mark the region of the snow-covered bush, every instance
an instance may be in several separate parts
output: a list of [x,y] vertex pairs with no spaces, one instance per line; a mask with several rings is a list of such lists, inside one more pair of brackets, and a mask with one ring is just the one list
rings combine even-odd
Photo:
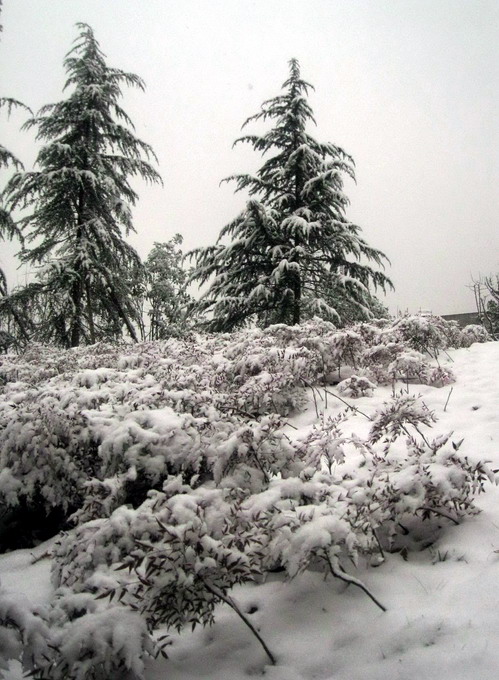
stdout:
[[472,325],[461,329],[456,321],[448,321],[436,315],[416,314],[418,315],[407,315],[394,320],[389,332],[393,333],[402,341],[417,351],[435,356],[438,351],[451,347],[456,348],[469,346],[475,342],[485,342],[491,339],[485,328],[480,325]]
[[[35,614],[49,631],[50,645],[43,677],[98,677],[125,669],[140,678],[142,660],[153,650],[145,631],[161,625],[177,628],[213,622],[216,603],[227,602],[252,627],[229,594],[235,584],[262,578],[267,571],[281,568],[290,579],[307,569],[319,569],[363,589],[379,605],[374,595],[350,572],[352,564],[383,561],[383,551],[429,544],[435,526],[475,512],[474,496],[492,476],[484,465],[463,458],[449,436],[429,438],[428,433],[436,418],[421,402],[401,391],[375,415],[366,415],[351,404],[345,412],[323,416],[300,437],[290,436],[284,415],[298,411],[312,397],[334,395],[338,402],[371,394],[377,385],[416,382],[439,387],[455,380],[450,369],[435,364],[428,354],[446,346],[456,327],[446,334],[445,322],[418,319],[363,324],[341,331],[316,319],[296,328],[281,325],[226,335],[176,338],[129,347],[104,345],[65,351],[39,347],[22,356],[0,356],[0,499],[12,520],[18,509],[33,506],[41,515],[56,507],[77,525],[60,534],[53,547],[53,584],[62,591],[44,614]],[[352,412],[370,419],[370,433],[345,435],[343,423]],[[22,630],[0,620],[10,656],[19,655]],[[138,647],[118,647],[126,628]],[[405,337],[414,326],[419,334],[410,344]],[[125,628],[118,626],[122,612],[135,612],[123,618]],[[93,635],[97,625],[103,630],[100,640]]]
[[[186,625],[212,623],[216,603],[223,601],[237,607],[228,594],[233,585],[257,579],[268,570],[282,567],[290,579],[308,568],[319,569],[362,588],[380,606],[374,595],[348,571],[348,563],[357,564],[361,558],[380,563],[384,551],[407,546],[425,546],[434,540],[435,525],[428,518],[454,522],[476,511],[474,496],[493,475],[483,463],[473,463],[458,454],[459,445],[452,442],[449,435],[429,439],[426,433],[436,418],[416,397],[400,394],[376,413],[367,437],[345,436],[342,429],[345,412],[316,424],[306,436],[286,445],[284,455],[261,457],[252,470],[248,465],[248,450],[239,452],[215,479],[198,485],[186,483],[181,474],[167,479],[161,490],[151,492],[137,509],[121,506],[110,517],[87,522],[61,537],[54,548],[54,583],[85,592],[94,592],[113,597],[142,613],[151,627],[163,625],[180,629]],[[258,484],[251,480],[257,474]]]
[[109,606],[100,603],[89,593],[74,593],[66,589],[60,589],[49,605],[34,608],[27,599],[0,589],[0,677],[8,680],[11,670],[8,662],[18,661],[26,674],[38,680],[107,680],[111,678],[126,677],[132,680],[143,680],[144,662],[146,658],[164,654],[164,645],[154,643],[143,618],[129,609],[119,605]]
[[10,593],[0,585],[0,678],[9,678],[9,661],[20,661],[26,671],[32,671],[44,662],[45,657],[49,652],[50,633],[46,622],[38,615],[26,598],[16,593]]
[[140,615],[121,605],[98,608],[93,597],[83,594],[68,593],[59,596],[45,614],[50,627],[51,636],[49,651],[42,662],[36,665],[34,677],[40,680],[104,680],[111,678],[127,677],[131,680],[144,680],[144,662],[147,657],[156,657],[159,651],[149,634],[146,623]]
[[462,329],[461,336],[462,338],[461,345],[466,347],[476,342],[480,343],[489,341],[492,339],[490,335],[483,325],[472,324],[466,326]]
[[357,398],[363,396],[371,396],[376,386],[374,383],[364,376],[360,376],[352,375],[351,377],[344,380],[337,385],[338,391],[349,397]]
[[[214,457],[225,458],[228,445],[249,424],[267,413],[289,414],[303,408],[309,386],[347,381],[340,389],[348,389],[346,396],[368,393],[372,386],[400,380],[440,386],[453,382],[452,371],[434,366],[414,346],[430,351],[446,346],[457,327],[437,317],[413,316],[379,324],[365,323],[339,331],[330,323],[315,319],[297,327],[281,325],[243,331],[231,335],[195,336],[129,346],[104,344],[62,351],[40,346],[30,347],[23,356],[7,355],[0,358],[1,393],[0,412],[0,497],[12,517],[24,507],[55,508],[65,517],[80,507],[79,521],[108,514],[123,501],[139,505],[150,488],[160,489],[165,478],[178,472],[214,476]],[[467,330],[462,337],[485,339],[485,334]]]
[[398,380],[406,382],[414,382],[422,384],[426,384],[429,380],[429,373],[432,368],[422,353],[412,349],[408,349],[400,352],[388,367],[388,373],[394,381]]
[[433,354],[439,350],[448,346],[446,335],[443,329],[446,322],[440,317],[429,315],[410,315],[399,318],[394,325],[394,329],[401,339],[412,348],[419,352]]

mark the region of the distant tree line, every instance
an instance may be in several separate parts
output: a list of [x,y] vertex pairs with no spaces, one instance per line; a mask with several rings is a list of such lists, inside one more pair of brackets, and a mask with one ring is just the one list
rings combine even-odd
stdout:
[[[340,325],[387,313],[374,293],[393,286],[383,271],[386,255],[368,245],[360,235],[361,229],[346,219],[347,198],[343,190],[343,176],[355,177],[353,159],[337,145],[317,142],[307,131],[307,123],[315,122],[307,97],[312,86],[301,78],[298,60],[291,60],[289,76],[280,95],[263,103],[261,111],[245,122],[272,120],[274,126],[262,135],[246,135],[235,141],[248,143],[266,158],[256,175],[236,175],[226,179],[236,182],[236,191],[246,191],[250,197],[241,213],[222,230],[216,245],[192,251],[190,270],[184,264],[179,233],[165,243],[157,243],[144,263],[125,238],[133,230],[132,209],[138,197],[130,182],[135,176],[152,183],[161,182],[152,148],[135,136],[132,122],[119,103],[124,85],[144,89],[144,82],[136,75],[109,67],[90,26],[78,23],[78,37],[65,59],[67,99],[43,107],[35,116],[28,107],[12,99],[0,99],[0,107],[24,109],[30,116],[22,128],[34,130],[41,145],[33,171],[25,171],[20,161],[4,147],[0,147],[0,166],[14,170],[4,189],[0,209],[0,238],[18,238],[21,244],[20,262],[32,266],[35,279],[9,292],[5,275],[0,271],[0,347],[21,347],[31,340],[69,348],[101,341],[160,339],[193,327],[215,331],[230,331],[249,324],[298,323],[315,315]],[[194,301],[187,291],[190,283],[205,285],[199,300]]]

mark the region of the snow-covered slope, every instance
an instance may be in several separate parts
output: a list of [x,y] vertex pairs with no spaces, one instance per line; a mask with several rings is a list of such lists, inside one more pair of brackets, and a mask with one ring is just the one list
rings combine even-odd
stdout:
[[[433,545],[419,552],[390,554],[379,567],[351,569],[388,609],[384,613],[360,590],[311,570],[286,583],[280,574],[272,574],[263,584],[238,586],[231,593],[277,657],[277,664],[271,667],[261,647],[232,609],[220,604],[214,626],[173,637],[168,660],[159,660],[148,665],[147,680],[191,680],[196,679],[237,680],[264,673],[271,680],[399,680],[444,680],[487,680],[495,677],[499,668],[499,501],[499,489],[489,483],[477,502],[482,512],[457,526],[442,519],[443,532]],[[438,388],[421,385],[408,386],[412,393],[419,394],[439,420],[433,427],[435,435],[453,431],[453,441],[464,439],[459,452],[474,460],[487,460],[494,470],[499,468],[499,343],[491,342],[451,351],[442,360],[450,363],[457,379],[454,385]],[[23,590],[33,599],[43,599],[49,591],[48,559],[31,564],[30,551],[20,551],[0,556],[0,581],[10,589]],[[306,433],[318,416],[311,397],[308,408],[291,420],[290,436],[298,437]],[[377,387],[373,395],[352,401],[358,409],[370,415],[392,394],[390,387]],[[353,415],[343,426],[343,432],[365,434],[370,423],[360,415]],[[330,395],[327,402],[318,400],[319,409],[335,416],[345,405]],[[32,553],[41,555],[46,547],[40,545]],[[19,677],[13,667],[12,679]]]

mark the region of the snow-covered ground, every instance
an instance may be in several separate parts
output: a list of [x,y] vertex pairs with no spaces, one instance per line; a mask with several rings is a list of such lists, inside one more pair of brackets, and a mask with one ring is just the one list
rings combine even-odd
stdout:
[[[399,680],[488,680],[496,677],[499,667],[499,488],[487,483],[486,492],[477,499],[482,512],[457,526],[447,522],[435,544],[423,551],[389,555],[378,568],[359,568],[356,573],[388,610],[384,613],[359,589],[309,571],[286,583],[280,574],[271,575],[263,584],[236,587],[231,593],[276,656],[277,664],[271,667],[262,648],[233,610],[226,605],[219,606],[213,627],[173,635],[168,660],[159,660],[148,665],[147,680],[240,679],[264,674],[269,680]],[[410,391],[420,395],[439,420],[433,427],[435,434],[453,431],[453,441],[464,439],[459,452],[473,460],[487,460],[493,470],[499,469],[499,342],[490,342],[452,351],[442,360],[450,362],[457,379],[455,385],[438,388],[421,385],[408,386]],[[33,602],[42,601],[49,594],[49,558],[31,563],[49,547],[46,543],[31,551],[18,551],[0,556],[0,580],[8,590],[22,590]],[[391,395],[390,387],[378,387],[372,396],[350,402],[366,413],[372,413]],[[290,421],[298,430],[289,430],[297,437],[309,428],[317,418],[312,399],[307,409]],[[366,433],[369,422],[357,415],[345,424],[342,431]],[[335,415],[345,405],[329,396],[326,412]],[[13,668],[12,679],[20,677]]]

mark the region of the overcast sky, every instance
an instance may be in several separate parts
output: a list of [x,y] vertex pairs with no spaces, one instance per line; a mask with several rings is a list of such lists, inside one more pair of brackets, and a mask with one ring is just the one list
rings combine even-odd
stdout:
[[[317,122],[315,138],[340,145],[356,159],[357,184],[345,183],[351,202],[347,217],[362,227],[367,243],[384,251],[393,263],[389,270],[397,291],[383,299],[392,311],[427,309],[440,314],[475,310],[469,286],[472,277],[499,272],[499,0],[4,0],[0,49],[1,95],[20,99],[34,109],[62,98],[63,58],[77,34],[74,24],[80,20],[91,25],[110,65],[137,73],[146,81],[146,92],[126,91],[122,104],[136,125],[137,136],[154,146],[165,187],[136,186],[141,199],[134,213],[137,233],[130,241],[145,258],[155,241],[165,241],[180,231],[186,248],[214,243],[220,229],[243,208],[245,197],[219,181],[229,174],[257,170],[262,160],[248,148],[231,146],[246,118],[258,111],[263,100],[278,94],[292,56],[300,61],[303,76],[316,87],[310,98]],[[17,112],[8,120],[3,112],[0,121],[2,142],[31,168],[37,148],[32,134],[17,132],[25,117]],[[10,285],[22,280],[12,263],[13,244],[1,244],[0,264],[8,271]]]

